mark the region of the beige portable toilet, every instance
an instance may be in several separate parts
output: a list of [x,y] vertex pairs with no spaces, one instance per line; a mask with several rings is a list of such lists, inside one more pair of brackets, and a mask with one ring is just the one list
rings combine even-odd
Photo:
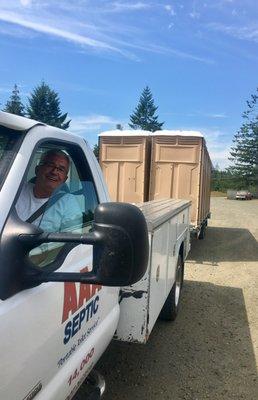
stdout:
[[139,130],[116,130],[104,132],[99,135],[99,147],[100,151],[99,160],[109,192],[112,201],[128,202],[135,203],[144,202],[148,200],[149,190],[149,180],[150,158],[151,145],[150,132]]
[[193,227],[200,230],[203,224],[207,224],[207,220],[210,214],[210,192],[211,166],[212,166],[203,135],[199,132],[193,131],[181,131],[166,130],[162,131],[157,131],[151,135],[152,139],[152,149],[151,170],[149,200],[170,198],[191,200],[192,204],[191,209],[191,223]]

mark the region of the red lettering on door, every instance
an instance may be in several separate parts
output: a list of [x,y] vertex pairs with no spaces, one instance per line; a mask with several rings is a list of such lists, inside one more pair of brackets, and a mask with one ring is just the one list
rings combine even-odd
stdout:
[[80,284],[79,300],[78,304],[78,308],[79,308],[86,302],[91,298],[91,291],[90,289],[91,285],[87,284]]
[[[74,282],[64,282],[64,299],[63,308],[62,323],[64,322],[73,314],[93,297],[97,292],[101,290],[102,285],[94,284],[80,284],[79,294],[79,298],[77,302],[77,295],[76,286]],[[81,273],[88,272],[89,267],[85,267],[80,271]]]
[[78,307],[77,306],[77,296],[75,283],[71,282],[65,282],[64,285],[64,297],[63,310],[62,323],[68,319],[71,311],[71,315],[72,314],[76,312]]

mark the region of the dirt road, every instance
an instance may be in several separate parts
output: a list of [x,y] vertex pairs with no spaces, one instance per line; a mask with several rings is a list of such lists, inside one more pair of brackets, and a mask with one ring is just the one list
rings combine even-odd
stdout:
[[[107,391],[104,400],[159,400],[163,399],[180,400],[232,400],[230,399],[258,400],[258,381],[257,376],[258,354],[258,200],[246,201],[232,201],[221,198],[212,198],[212,218],[204,241],[194,241],[186,266],[185,282],[180,313],[176,321],[172,323],[158,321],[146,346],[113,342],[109,347],[97,366],[107,380]],[[82,386],[75,399],[82,400],[84,391]]]

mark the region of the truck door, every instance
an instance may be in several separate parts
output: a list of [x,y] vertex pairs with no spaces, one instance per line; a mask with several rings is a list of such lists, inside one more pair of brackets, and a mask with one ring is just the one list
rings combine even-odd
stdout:
[[[98,285],[88,285],[73,283],[51,283],[42,284],[22,291],[4,300],[0,300],[0,312],[1,316],[0,333],[1,370],[0,375],[0,398],[9,400],[32,399],[37,395],[37,399],[54,400],[70,398],[103,352],[113,335],[119,317],[118,296],[118,288],[105,288]],[[43,139],[34,146],[29,134],[25,138],[19,154],[26,160],[27,166],[10,209],[9,217],[14,213],[18,213],[19,219],[28,220],[28,206],[25,201],[35,202],[34,190],[39,174],[42,169],[49,180],[54,180],[64,172],[61,166],[45,157],[47,153],[63,152],[69,160],[69,170],[65,182],[50,197],[45,208],[29,222],[51,232],[88,232],[91,228],[94,211],[99,199],[93,175],[82,148],[78,143],[55,139]],[[32,264],[38,268],[44,268],[51,271],[75,272],[92,269],[92,246],[62,243],[44,243],[31,251],[29,255]],[[20,173],[15,161],[13,166],[17,171],[17,180]],[[26,159],[26,154],[33,154],[30,158]],[[39,201],[41,207],[45,201]]]

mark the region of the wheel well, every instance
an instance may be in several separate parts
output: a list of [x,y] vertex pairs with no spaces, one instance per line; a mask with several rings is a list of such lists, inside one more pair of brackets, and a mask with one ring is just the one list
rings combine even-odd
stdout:
[[185,263],[185,259],[184,248],[185,244],[183,241],[180,246],[179,253],[180,257],[181,255],[182,265],[182,285],[183,287],[184,277],[184,273]]
[[184,261],[184,242],[182,242],[179,250],[179,255],[181,256],[183,263]]

